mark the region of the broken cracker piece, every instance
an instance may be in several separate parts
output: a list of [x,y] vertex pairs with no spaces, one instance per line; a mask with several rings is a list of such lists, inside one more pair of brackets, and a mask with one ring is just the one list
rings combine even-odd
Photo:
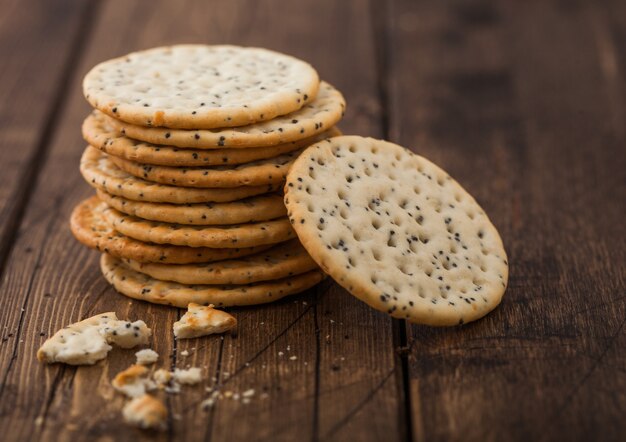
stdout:
[[179,321],[175,322],[173,327],[175,336],[180,339],[193,338],[213,334],[225,332],[235,327],[237,323],[236,318],[229,314],[220,310],[214,309],[212,304],[208,306],[204,306],[193,303],[188,303],[188,310]]
[[[103,333],[105,329],[115,330],[120,323],[126,323],[126,321],[119,321],[115,312],[106,312],[69,325],[58,331],[51,337],[46,340],[37,353],[38,360],[47,363],[53,363],[58,362],[73,365],[92,365],[98,361],[105,358],[111,349],[110,343],[118,343],[116,339],[111,339],[109,334]],[[149,328],[145,327],[148,332]]]

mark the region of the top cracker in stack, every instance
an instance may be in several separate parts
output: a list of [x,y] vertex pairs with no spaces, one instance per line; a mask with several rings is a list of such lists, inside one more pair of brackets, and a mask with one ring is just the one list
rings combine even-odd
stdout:
[[306,146],[340,133],[333,127],[343,116],[345,102],[339,91],[321,80],[311,65],[289,56],[263,49],[228,46],[181,45],[147,50],[104,62],[91,70],[83,81],[85,97],[96,110],[83,123],[83,136],[89,144],[81,160],[81,172],[89,184],[96,188],[99,196],[79,204],[72,217],[72,230],[81,242],[105,252],[101,264],[105,277],[122,293],[135,298],[181,306],[189,302],[237,305],[265,302],[306,289],[323,278],[316,265],[295,239],[279,191],[293,162]]

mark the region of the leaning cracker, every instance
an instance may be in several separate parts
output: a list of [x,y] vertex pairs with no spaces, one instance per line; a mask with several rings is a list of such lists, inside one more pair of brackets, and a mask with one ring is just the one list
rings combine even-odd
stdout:
[[257,254],[242,258],[205,264],[172,265],[153,263],[141,263],[130,260],[122,260],[128,267],[157,279],[177,282],[185,284],[246,284],[255,282],[279,279],[307,272],[317,268],[317,264],[310,257],[298,241],[294,239]]
[[198,167],[193,168],[150,165],[138,163],[114,156],[110,156],[111,161],[121,169],[139,178],[163,184],[199,188],[228,188],[244,186],[265,186],[283,183],[289,169],[302,150],[296,150],[275,157],[232,166]]
[[270,247],[270,245],[244,248],[225,248],[189,247],[150,243],[142,242],[126,236],[114,230],[112,226],[106,219],[105,213],[111,209],[107,205],[94,196],[78,204],[73,211],[70,220],[71,231],[77,239],[86,246],[108,253],[119,258],[131,259],[138,262],[158,262],[166,264],[184,264],[200,262],[211,262],[236,258],[260,252]]
[[300,275],[273,281],[256,283],[245,285],[185,285],[172,282],[160,281],[126,267],[121,261],[107,254],[103,254],[100,262],[102,272],[107,280],[119,292],[129,297],[149,302],[184,308],[190,303],[221,306],[239,306],[260,304],[275,301],[285,296],[301,292],[315,285],[324,278],[323,273],[317,269]]
[[274,184],[259,186],[246,186],[230,188],[189,188],[172,186],[155,183],[138,178],[120,169],[110,160],[109,156],[88,145],[82,156],[80,166],[81,173],[88,184],[95,188],[114,195],[137,201],[170,203],[177,204],[212,202],[229,202],[252,196],[274,191],[280,188],[282,184]]
[[95,111],[84,120],[82,128],[83,138],[91,145],[108,154],[136,162],[155,165],[195,167],[240,164],[275,157],[310,145],[327,138],[340,135],[339,130],[333,127],[322,133],[303,139],[277,145],[262,147],[249,147],[242,149],[224,148],[210,149],[197,149],[183,148],[154,144],[127,137],[114,128],[114,124],[108,122],[112,120],[98,111]]
[[277,194],[267,194],[236,201],[223,203],[212,203],[177,205],[165,203],[150,203],[133,201],[98,190],[97,194],[100,199],[108,205],[121,212],[148,220],[193,225],[216,225],[237,224],[269,220],[287,215],[282,196]]
[[136,52],[98,64],[84,77],[83,91],[86,98],[92,106],[115,118],[134,124],[146,126],[178,128],[211,128],[241,126],[266,120],[298,110],[316,96],[319,85],[319,75],[309,64],[290,56],[264,49],[229,46],[177,45]]
[[236,318],[228,313],[221,310],[215,309],[213,305],[204,306],[194,303],[190,303],[187,307],[188,311],[178,321],[173,324],[173,329],[175,337],[179,339],[186,339],[215,334],[223,333],[235,327],[238,324]]
[[444,171],[424,158],[392,143],[354,136],[332,138],[309,147],[295,163],[287,180],[285,202],[292,222],[303,245],[322,268],[351,293],[375,308],[399,318],[430,325],[451,325],[465,323],[482,317],[498,305],[505,290],[508,276],[508,262],[499,234],[479,205],[465,190]]
[[158,128],[151,128],[129,124],[117,119],[106,117],[111,126],[132,139],[141,140],[152,144],[201,149],[245,148],[247,149],[293,142],[297,140],[307,139],[321,133],[336,124],[342,118],[345,108],[345,101],[341,93],[327,83],[322,82],[317,97],[298,111],[267,121],[239,127],[208,130],[197,129],[193,130]]
[[285,217],[263,222],[218,226],[197,226],[174,224],[145,220],[132,216],[124,214],[110,207],[105,213],[106,218],[113,228],[123,234],[140,241],[164,244],[193,247],[238,248],[275,244],[294,238],[295,234],[290,225],[289,220]]

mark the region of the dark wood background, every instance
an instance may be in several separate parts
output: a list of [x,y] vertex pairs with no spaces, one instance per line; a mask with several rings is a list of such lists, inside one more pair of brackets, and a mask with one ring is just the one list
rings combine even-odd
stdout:
[[[279,1],[267,0],[169,1],[0,0],[0,440],[274,440],[473,440],[624,440],[626,429],[626,293],[624,280],[626,171],[626,5],[625,1],[531,0],[403,0]],[[262,46],[293,54],[314,64],[324,78],[341,89],[349,102],[343,132],[384,138],[406,145],[444,167],[478,198],[502,234],[511,264],[509,287],[500,307],[483,320],[461,327],[439,329],[408,325],[371,310],[331,282],[275,305],[234,310],[240,324],[237,336],[174,343],[169,329],[179,310],[130,301],[110,289],[98,271],[98,254],[78,244],[69,233],[68,218],[74,204],[93,192],[79,176],[78,161],[84,146],[79,127],[88,110],[81,93],[81,78],[95,63],[133,50],[181,42],[226,43]],[[109,380],[133,360],[133,352],[115,350],[107,361],[92,367],[42,366],[34,353],[47,336],[68,323],[111,309],[126,318],[142,318],[156,329],[153,345],[168,366],[201,365],[207,378],[216,377],[224,390],[258,392],[249,405],[225,399],[207,413],[198,408],[209,382],[166,401],[172,416],[168,433],[148,434],[124,426],[119,419],[123,399],[112,391]]]

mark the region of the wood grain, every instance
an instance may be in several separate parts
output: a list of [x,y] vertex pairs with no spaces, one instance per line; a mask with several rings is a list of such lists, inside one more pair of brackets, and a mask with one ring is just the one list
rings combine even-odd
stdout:
[[393,3],[390,71],[391,137],[441,164],[477,197],[501,232],[512,264],[509,287],[502,305],[485,319],[460,328],[436,329],[414,326],[408,327],[411,416],[414,436],[419,440],[559,440],[618,440],[623,436],[624,424],[619,421],[626,409],[626,357],[623,225],[625,180],[623,93],[616,94],[614,89],[623,83],[623,66],[604,67],[601,59],[618,60],[617,50],[601,13],[577,2],[423,2],[397,1]]
[[[235,0],[167,2],[57,2],[0,0],[0,104],[0,294],[2,298],[0,360],[0,426],[1,440],[362,440],[620,440],[626,429],[626,342],[625,235],[623,219],[626,189],[626,8],[623,2],[465,0],[297,2]],[[97,62],[138,49],[181,42],[228,43],[269,47],[310,61],[325,79],[343,91],[349,104],[343,132],[387,138],[407,146],[443,166],[479,200],[501,232],[511,263],[509,287],[501,307],[481,321],[461,327],[438,329],[408,325],[371,310],[329,280],[306,293],[265,306],[232,310],[239,320],[237,334],[176,342],[169,331],[181,311],[128,300],[114,292],[99,274],[98,255],[75,242],[66,223],[73,205],[92,192],[79,176],[78,161],[83,148],[79,126],[89,110],[79,89],[83,74]],[[41,366],[33,356],[45,338],[67,323],[110,309],[129,319],[142,318],[155,329],[152,347],[160,353],[159,367],[201,366],[206,379],[200,386],[166,398],[170,419],[168,432],[157,434],[131,429],[119,422],[123,400],[110,386],[110,378],[134,361],[133,351],[114,350],[108,360],[91,367]],[[214,389],[235,394],[254,389],[250,403],[225,398],[206,411],[199,404]]]
[[[156,325],[154,346],[167,366],[203,366],[208,382],[181,395],[167,398],[171,419],[169,432],[158,437],[191,440],[244,438],[274,440],[340,438],[348,432],[366,441],[387,434],[396,439],[397,393],[393,376],[394,358],[390,320],[351,298],[331,284],[275,305],[235,311],[240,323],[237,336],[175,343],[170,336],[170,325],[180,313],[175,310],[128,301],[106,286],[97,269],[97,255],[74,242],[66,226],[72,205],[91,192],[80,180],[77,166],[82,147],[78,127],[87,110],[78,87],[69,93],[67,110],[58,123],[35,195],[23,223],[23,232],[10,259],[2,291],[25,306],[23,331],[24,345],[17,353],[5,383],[20,406],[10,414],[16,424],[10,434],[17,440],[34,436],[44,440],[147,437],[118,424],[123,399],[113,392],[108,380],[133,361],[132,351],[120,352],[94,367],[41,367],[32,356],[45,337],[31,333],[36,328],[46,336],[66,324],[93,313],[115,309],[121,317],[139,318]],[[363,11],[351,20],[368,19],[364,2],[350,2],[340,7],[304,2],[284,13],[296,19],[286,23],[272,12],[279,7],[278,2],[261,2],[248,11],[245,2],[225,2],[209,15],[202,2],[171,3],[154,1],[147,12],[141,2],[126,3],[108,2],[103,3],[79,64],[70,81],[78,86],[84,72],[98,61],[140,48],[186,41],[225,42],[266,46],[305,58],[318,67],[323,77],[345,90],[347,99],[355,109],[355,119],[343,129],[379,135],[378,116],[372,55],[371,30],[364,26],[358,51],[338,64],[334,54],[324,49],[339,41],[348,41],[353,34],[347,27],[331,32],[333,20]],[[240,393],[254,387],[256,395],[247,406],[240,401],[222,400],[206,413],[198,405],[208,394],[205,387]],[[41,251],[31,263],[22,251],[29,246]],[[326,33],[309,21],[313,14],[330,29]],[[33,287],[25,294],[21,280],[30,275]],[[371,349],[358,358],[351,356],[359,347]],[[378,419],[370,419],[371,410],[377,410]],[[189,19],[184,30],[176,24]],[[184,349],[190,354],[186,358],[179,355]],[[42,425],[32,426],[39,416]]]
[[2,57],[2,68],[0,74],[0,162],[3,166],[0,176],[0,272],[3,267],[21,218],[25,204],[31,193],[45,149],[46,139],[50,135],[52,123],[62,105],[63,91],[67,84],[65,76],[72,67],[74,57],[80,46],[77,36],[88,18],[85,7],[79,1],[67,0],[59,1],[54,5],[49,2],[41,1],[34,2],[32,10],[23,7],[21,2],[13,0],[1,0],[0,5],[2,12],[0,19],[0,53]]

